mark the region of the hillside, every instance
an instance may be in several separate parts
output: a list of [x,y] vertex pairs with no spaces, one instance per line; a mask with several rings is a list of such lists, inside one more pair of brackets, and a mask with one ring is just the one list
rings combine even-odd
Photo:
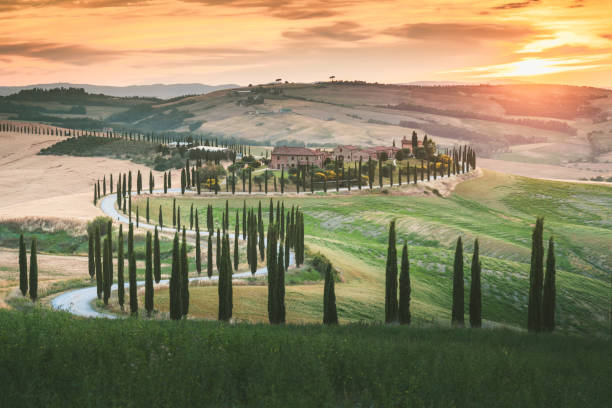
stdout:
[[[145,98],[119,98],[81,93],[76,97],[66,92],[42,92],[26,91],[0,99],[0,119],[15,119],[37,121],[69,127],[96,129],[111,127],[117,130],[151,132],[187,132],[224,139],[236,139],[253,144],[331,146],[338,144],[389,145],[415,130],[420,134],[426,133],[443,146],[458,143],[470,143],[476,146],[480,156],[516,163],[513,168],[521,172],[521,163],[555,166],[552,172],[554,178],[587,178],[612,176],[612,90],[567,86],[519,84],[515,85],[443,86],[385,85],[335,82],[316,84],[279,84],[217,91],[202,95],[165,100]],[[496,169],[496,163],[489,163],[489,168]]]
[[237,84],[208,85],[195,83],[177,84],[163,84],[141,85],[117,86],[108,86],[85,84],[61,83],[51,83],[47,84],[40,84],[21,86],[0,86],[0,96],[6,96],[17,93],[23,90],[39,89],[70,88],[83,88],[87,93],[100,94],[117,97],[138,97],[168,99],[186,95],[204,94],[222,89],[237,88]]

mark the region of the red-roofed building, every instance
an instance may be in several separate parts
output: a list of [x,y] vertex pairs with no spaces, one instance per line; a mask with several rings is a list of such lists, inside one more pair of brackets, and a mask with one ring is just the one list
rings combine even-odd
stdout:
[[314,165],[321,168],[326,155],[327,154],[319,149],[314,150],[303,147],[294,147],[280,146],[274,148],[271,154],[271,160],[270,167],[273,169],[279,169],[295,167],[299,165]]

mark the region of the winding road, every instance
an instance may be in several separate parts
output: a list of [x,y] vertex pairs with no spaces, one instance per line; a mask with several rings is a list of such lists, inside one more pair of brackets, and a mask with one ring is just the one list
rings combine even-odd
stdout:
[[[92,305],[97,297],[97,288],[94,286],[67,291],[53,298],[50,303],[54,309],[66,311],[81,317],[108,318],[114,319],[119,316],[96,310]],[[116,194],[111,194],[101,198],[100,207],[104,214],[121,223],[129,224],[129,217],[117,211],[115,207],[117,199]],[[235,194],[221,192],[215,196],[207,193],[200,197],[221,199],[239,196],[256,196],[263,193],[236,192]],[[204,281],[208,280],[217,281],[219,276],[215,275],[210,278],[206,276],[189,278],[190,281]],[[247,278],[253,275],[249,272],[233,273],[233,278]],[[267,267],[257,269],[255,276],[267,276]],[[139,222],[139,228],[154,230],[155,225]],[[264,197],[282,198],[283,194],[271,193]],[[290,251],[290,266],[294,266],[295,260],[294,253]],[[168,193],[181,193],[180,188],[168,189]],[[176,228],[164,227],[163,232],[175,232]],[[186,230],[186,235],[195,236],[195,230]],[[160,281],[159,285],[167,285],[169,281],[165,279]],[[336,190],[333,184],[327,190],[332,193]],[[157,189],[152,193],[163,194],[163,189]],[[144,286],[145,281],[138,281],[136,286]],[[308,191],[304,191],[298,194],[304,195],[313,194]],[[113,284],[110,290],[117,290],[117,284]],[[202,231],[201,236],[208,236],[208,231]],[[347,187],[342,187],[337,191],[348,191]],[[125,290],[129,291],[129,283],[125,282]],[[186,194],[195,195],[194,191],[186,191]],[[235,235],[230,233],[229,237],[233,239]],[[351,190],[358,191],[354,186]],[[372,188],[381,188],[379,185]],[[419,179],[417,183],[423,183]],[[382,187],[390,187],[388,184]],[[451,178],[457,177],[453,175]]]

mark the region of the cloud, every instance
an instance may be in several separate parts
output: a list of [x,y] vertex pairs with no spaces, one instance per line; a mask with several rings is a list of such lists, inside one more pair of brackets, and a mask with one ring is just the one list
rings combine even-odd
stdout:
[[337,22],[330,25],[310,27],[302,30],[286,31],[282,33],[285,38],[296,39],[302,40],[307,39],[329,39],[339,41],[356,41],[368,38],[370,34],[363,30],[358,23],[347,21]]
[[500,10],[511,9],[515,9],[528,7],[532,5],[536,4],[540,2],[540,0],[526,0],[528,1],[507,3],[497,6],[491,8],[493,9]]
[[241,48],[217,47],[177,47],[173,48],[153,49],[137,51],[142,53],[163,54],[181,54],[185,55],[204,54],[220,56],[241,55],[248,55],[260,53],[260,51],[251,49]]
[[330,17],[341,14],[339,9],[347,8],[370,0],[284,0],[286,1],[278,0],[180,0],[185,2],[198,3],[210,6],[225,6],[239,8],[263,8],[268,15],[280,18],[293,20],[312,19]]
[[45,7],[83,8],[95,8],[118,7],[124,7],[142,4],[150,3],[151,0],[77,0],[0,0],[0,12]]
[[604,38],[608,39],[612,41],[612,34],[603,34],[599,35],[603,38]]
[[537,32],[531,28],[526,26],[512,26],[497,24],[440,23],[418,23],[414,24],[407,24],[400,26],[387,29],[382,32],[384,34],[408,39],[425,40],[439,40],[462,41],[469,39],[475,39],[512,40],[529,36]]
[[8,55],[26,57],[76,65],[89,65],[121,56],[125,52],[109,50],[101,50],[76,44],[62,44],[46,42],[4,42],[0,41],[0,55]]

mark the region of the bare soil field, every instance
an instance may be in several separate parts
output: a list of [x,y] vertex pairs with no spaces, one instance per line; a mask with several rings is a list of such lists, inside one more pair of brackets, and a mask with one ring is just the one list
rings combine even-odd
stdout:
[[[131,170],[133,173],[139,170],[147,175],[150,168],[126,161],[98,157],[38,156],[38,152],[62,139],[58,136],[11,133],[0,133],[0,191],[2,195],[0,202],[0,219],[31,216],[40,217],[67,217],[86,220],[103,213],[92,204],[93,196],[93,184],[96,179],[112,172],[115,176],[119,173]],[[163,184],[163,173],[154,172],[157,186]],[[145,180],[145,186],[149,184]]]

